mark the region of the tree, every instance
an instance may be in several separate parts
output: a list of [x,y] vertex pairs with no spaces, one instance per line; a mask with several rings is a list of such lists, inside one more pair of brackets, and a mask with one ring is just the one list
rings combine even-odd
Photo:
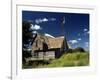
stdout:
[[74,52],[85,52],[85,51],[82,47],[78,47],[74,49]]
[[25,49],[29,48],[30,44],[30,43],[32,40],[33,36],[32,31],[34,30],[31,29],[31,25],[32,23],[27,21],[23,21],[22,26],[22,41],[23,45],[22,45],[24,49],[25,47]]
[[31,55],[31,51],[28,51],[28,50],[30,46],[31,41],[32,43],[33,35],[32,31],[34,31],[31,29],[31,25],[32,23],[28,21],[23,21],[22,24],[22,61],[25,62],[25,58],[32,56]]

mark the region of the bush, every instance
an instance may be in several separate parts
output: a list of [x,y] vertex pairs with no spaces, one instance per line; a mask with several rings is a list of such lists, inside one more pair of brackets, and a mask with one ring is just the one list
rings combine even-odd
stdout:
[[81,47],[77,47],[79,48],[71,49],[67,49],[69,50],[65,53],[71,53],[82,52],[87,52]]
[[68,49],[67,53],[73,53],[73,49]]
[[25,58],[32,57],[31,52],[32,51],[24,51],[23,49],[22,56],[22,61],[24,65],[26,62]]
[[72,51],[75,52],[86,52],[83,48],[79,47],[77,48],[76,48]]

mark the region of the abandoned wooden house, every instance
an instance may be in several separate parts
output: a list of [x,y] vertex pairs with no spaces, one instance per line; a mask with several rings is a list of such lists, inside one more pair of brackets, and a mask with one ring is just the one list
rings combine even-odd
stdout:
[[61,36],[54,38],[51,37],[38,34],[37,34],[34,39],[34,42],[32,44],[32,54],[31,52],[32,56],[32,57],[37,58],[45,59],[43,58],[48,59],[53,59],[58,58],[65,52],[63,51],[67,51],[69,47],[68,46],[66,39],[64,36]]

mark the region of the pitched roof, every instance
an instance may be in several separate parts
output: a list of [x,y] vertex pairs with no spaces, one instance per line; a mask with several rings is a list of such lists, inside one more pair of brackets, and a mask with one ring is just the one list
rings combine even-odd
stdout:
[[49,48],[61,48],[62,45],[64,40],[64,36],[60,36],[60,37],[53,38],[49,38],[48,40],[49,44],[48,42]]
[[35,40],[35,41],[38,40],[40,41],[37,43],[39,45],[37,46],[34,45],[35,42],[34,41],[32,48],[35,50],[39,50],[37,49],[42,50],[43,49],[42,46],[43,44],[40,43],[43,42],[43,39],[48,46],[48,49],[59,48],[61,48],[63,44],[64,40],[64,36],[61,36],[53,38],[47,36],[39,35],[38,35]]

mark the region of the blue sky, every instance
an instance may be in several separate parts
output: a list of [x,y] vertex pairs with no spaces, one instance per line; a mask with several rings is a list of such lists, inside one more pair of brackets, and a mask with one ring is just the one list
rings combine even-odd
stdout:
[[[67,41],[72,48],[81,47],[82,47],[86,50],[89,50],[89,14],[77,13],[68,13],[52,12],[44,12],[28,11],[22,11],[22,21],[32,21],[32,25],[31,25],[32,27],[30,28],[34,29],[34,32],[32,33],[36,33],[37,32],[50,35],[54,37],[60,36],[64,34],[67,40]],[[63,26],[60,25],[63,23]]]

